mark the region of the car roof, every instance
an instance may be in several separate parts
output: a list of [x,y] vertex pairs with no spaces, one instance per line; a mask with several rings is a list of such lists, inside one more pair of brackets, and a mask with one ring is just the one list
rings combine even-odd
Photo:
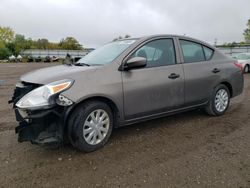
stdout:
[[168,34],[156,34],[154,35],[149,35],[138,37],[125,38],[117,40],[117,41],[130,40],[134,40],[149,39],[153,38],[168,37],[184,37],[180,35]]
[[156,38],[166,38],[168,37],[173,38],[175,37],[186,40],[190,40],[194,42],[200,43],[213,49],[217,49],[215,47],[210,44],[207,43],[203,41],[190,37],[184,35],[168,34],[158,34],[154,35],[151,35],[139,37],[129,38],[121,39],[117,41],[132,40],[137,40],[144,41]]

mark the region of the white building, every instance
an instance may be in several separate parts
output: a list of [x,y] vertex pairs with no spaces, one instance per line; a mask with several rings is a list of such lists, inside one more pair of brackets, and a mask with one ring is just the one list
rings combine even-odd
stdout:
[[66,56],[66,54],[70,54],[72,58],[78,57],[82,57],[89,53],[90,52],[94,50],[93,48],[87,48],[89,49],[79,50],[47,50],[33,49],[25,50],[20,53],[23,56],[32,56],[34,58],[38,57],[45,58],[47,56],[52,57],[54,56],[60,58],[65,58]]

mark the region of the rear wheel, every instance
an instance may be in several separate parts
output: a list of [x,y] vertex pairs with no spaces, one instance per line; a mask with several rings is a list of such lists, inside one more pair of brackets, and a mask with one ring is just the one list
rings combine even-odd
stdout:
[[223,115],[225,113],[229,106],[230,100],[230,93],[228,89],[225,85],[221,84],[214,89],[212,94],[210,98],[210,100],[206,108],[206,112],[210,115],[217,116]]
[[249,65],[245,65],[244,70],[245,73],[248,73],[249,71]]
[[112,132],[113,126],[113,114],[109,106],[105,103],[98,101],[92,101],[83,104],[75,109],[71,116],[69,120],[68,129],[68,133],[69,139],[72,145],[78,149],[82,151],[89,152],[94,151],[100,148],[105,145],[109,138]]

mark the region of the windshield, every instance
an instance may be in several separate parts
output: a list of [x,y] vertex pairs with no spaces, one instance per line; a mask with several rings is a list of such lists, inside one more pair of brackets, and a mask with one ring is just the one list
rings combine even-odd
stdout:
[[237,55],[236,55],[233,57],[239,60],[245,60],[250,59],[250,54],[239,54]]
[[137,40],[128,39],[128,40],[117,41],[110,43],[107,44],[97,49],[85,56],[76,63],[94,65],[102,65],[110,63],[117,57],[132,44]]

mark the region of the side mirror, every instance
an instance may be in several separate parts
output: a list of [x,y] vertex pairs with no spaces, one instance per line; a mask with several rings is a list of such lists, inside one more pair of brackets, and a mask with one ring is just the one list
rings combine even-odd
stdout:
[[134,57],[130,59],[129,59],[124,66],[124,70],[128,70],[136,68],[141,68],[146,66],[147,64],[147,59],[143,57]]

